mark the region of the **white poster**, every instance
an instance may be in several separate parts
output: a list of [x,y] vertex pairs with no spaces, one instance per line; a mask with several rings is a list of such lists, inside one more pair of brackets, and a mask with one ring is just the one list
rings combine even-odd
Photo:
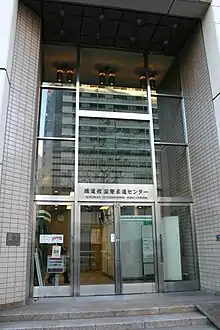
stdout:
[[63,236],[65,235],[59,234],[48,234],[46,235],[42,234],[41,236],[40,234],[39,243],[42,244],[62,244],[63,242]]
[[61,246],[58,246],[56,245],[52,247],[52,258],[60,258],[61,254]]

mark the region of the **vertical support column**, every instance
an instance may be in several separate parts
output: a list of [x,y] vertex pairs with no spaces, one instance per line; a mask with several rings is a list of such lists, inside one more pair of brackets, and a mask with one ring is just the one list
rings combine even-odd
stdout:
[[75,196],[74,219],[74,224],[71,230],[73,235],[72,246],[72,263],[71,268],[73,276],[73,281],[71,284],[71,291],[74,296],[80,296],[80,219],[81,215],[79,202],[78,199],[78,162],[79,156],[78,158],[79,142],[79,108],[80,86],[80,78],[79,74],[80,62],[80,49],[78,46],[77,51],[77,63],[76,86],[76,102],[75,137],[75,181],[74,192]]
[[114,221],[115,241],[115,293],[118,294],[122,294],[123,287],[122,286],[122,278],[121,267],[120,248],[120,204],[114,204]]
[[157,185],[156,164],[156,160],[154,140],[153,117],[152,107],[151,92],[149,75],[148,60],[148,54],[144,52],[144,59],[145,69],[147,81],[146,87],[147,91],[148,111],[150,116],[150,137],[151,155],[152,163],[153,181],[155,192],[154,197],[155,195],[155,210],[153,220],[153,227],[154,249],[154,253],[155,253],[154,257],[156,290],[162,293],[164,289],[163,272],[163,260],[161,260],[161,251],[160,246],[161,242],[161,238],[160,233],[161,235],[160,214],[160,207],[157,201],[158,200],[157,191]]
[[[33,174],[36,134],[36,124],[38,93],[41,22],[39,17],[31,10],[20,2],[13,0],[1,1],[0,8],[0,64],[2,69],[0,74],[4,81],[0,86],[0,156],[2,162],[0,192],[0,230],[1,234],[0,249],[0,305],[17,305],[24,304],[29,295],[33,224],[34,207],[33,198],[34,194],[33,183]],[[8,244],[6,240],[8,233],[14,233],[20,238],[20,242]]]
[[1,173],[3,157],[4,142],[5,138],[6,121],[8,104],[9,94],[9,88],[11,79],[12,63],[14,47],[16,26],[17,18],[18,4],[18,0],[8,0],[6,1],[2,1],[0,5],[0,68],[0,179],[1,177]]

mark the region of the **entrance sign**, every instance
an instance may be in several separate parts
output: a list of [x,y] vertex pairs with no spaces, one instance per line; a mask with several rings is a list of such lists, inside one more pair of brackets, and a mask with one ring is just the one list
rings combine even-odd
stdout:
[[51,234],[46,235],[40,235],[40,242],[38,243],[45,244],[62,244],[63,242],[63,236],[65,235],[59,234]]
[[140,185],[136,184],[132,185],[124,184],[103,184],[93,183],[95,184],[89,183],[88,184],[82,183],[78,183],[78,199],[81,201],[97,201],[106,202],[104,201],[111,202],[119,201],[121,202],[125,201],[145,202],[155,202],[155,189],[154,185],[144,185],[140,184]]

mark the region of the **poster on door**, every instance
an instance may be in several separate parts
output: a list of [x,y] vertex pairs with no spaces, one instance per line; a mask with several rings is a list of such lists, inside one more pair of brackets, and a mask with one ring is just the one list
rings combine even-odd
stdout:
[[61,254],[61,246],[58,246],[56,245],[52,247],[52,258],[60,258]]

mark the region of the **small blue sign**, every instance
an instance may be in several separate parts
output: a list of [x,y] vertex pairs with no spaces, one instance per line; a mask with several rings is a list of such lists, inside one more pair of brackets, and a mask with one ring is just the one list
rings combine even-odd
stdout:
[[220,241],[220,234],[216,235],[216,240],[219,241]]

